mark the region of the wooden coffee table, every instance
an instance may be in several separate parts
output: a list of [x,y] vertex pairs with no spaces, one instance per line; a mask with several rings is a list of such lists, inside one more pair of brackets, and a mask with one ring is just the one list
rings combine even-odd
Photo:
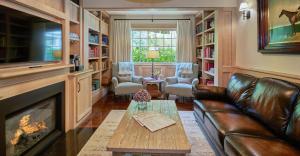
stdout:
[[[170,100],[154,100],[147,104],[147,109],[143,110],[139,110],[135,101],[132,101],[127,110],[118,127],[114,133],[110,141],[107,146],[107,150],[112,151],[114,156],[120,156],[126,154],[138,154],[136,155],[148,154],[154,156],[158,155],[175,156],[182,156],[187,154],[191,152],[191,146],[185,133],[182,123],[178,114],[175,102]],[[139,125],[132,117],[135,114],[139,112],[144,112],[147,111],[152,111],[159,112],[168,116],[177,122],[176,124],[152,133],[146,128]]]

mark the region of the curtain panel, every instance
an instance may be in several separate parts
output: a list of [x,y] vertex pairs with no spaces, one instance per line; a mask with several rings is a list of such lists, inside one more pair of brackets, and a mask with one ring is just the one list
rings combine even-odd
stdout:
[[120,62],[131,62],[131,24],[129,20],[113,20],[112,23],[112,32],[111,30],[112,35],[112,39],[111,39],[113,55],[113,60],[115,63]]
[[190,20],[178,20],[177,23],[177,53],[176,58],[177,62],[193,62],[193,44],[194,40],[193,39],[193,34],[192,21]]

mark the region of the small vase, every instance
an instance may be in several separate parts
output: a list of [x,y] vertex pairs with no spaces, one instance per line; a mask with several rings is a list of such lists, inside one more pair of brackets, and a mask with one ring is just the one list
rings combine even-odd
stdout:
[[143,101],[139,101],[138,104],[138,108],[141,110],[143,110],[147,108],[147,102]]

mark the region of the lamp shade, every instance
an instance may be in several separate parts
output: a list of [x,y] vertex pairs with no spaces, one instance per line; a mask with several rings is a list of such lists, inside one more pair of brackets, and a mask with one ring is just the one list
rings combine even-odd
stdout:
[[239,11],[245,11],[249,9],[248,3],[244,2],[243,2],[240,4]]
[[159,51],[151,50],[147,52],[147,58],[153,59],[158,58],[159,58]]

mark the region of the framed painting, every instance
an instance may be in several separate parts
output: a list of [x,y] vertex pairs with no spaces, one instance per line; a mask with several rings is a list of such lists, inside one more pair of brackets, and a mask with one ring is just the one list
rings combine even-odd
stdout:
[[259,37],[258,42],[258,48],[259,52],[266,53],[294,54],[300,54],[300,0],[257,0],[258,4],[258,37]]

